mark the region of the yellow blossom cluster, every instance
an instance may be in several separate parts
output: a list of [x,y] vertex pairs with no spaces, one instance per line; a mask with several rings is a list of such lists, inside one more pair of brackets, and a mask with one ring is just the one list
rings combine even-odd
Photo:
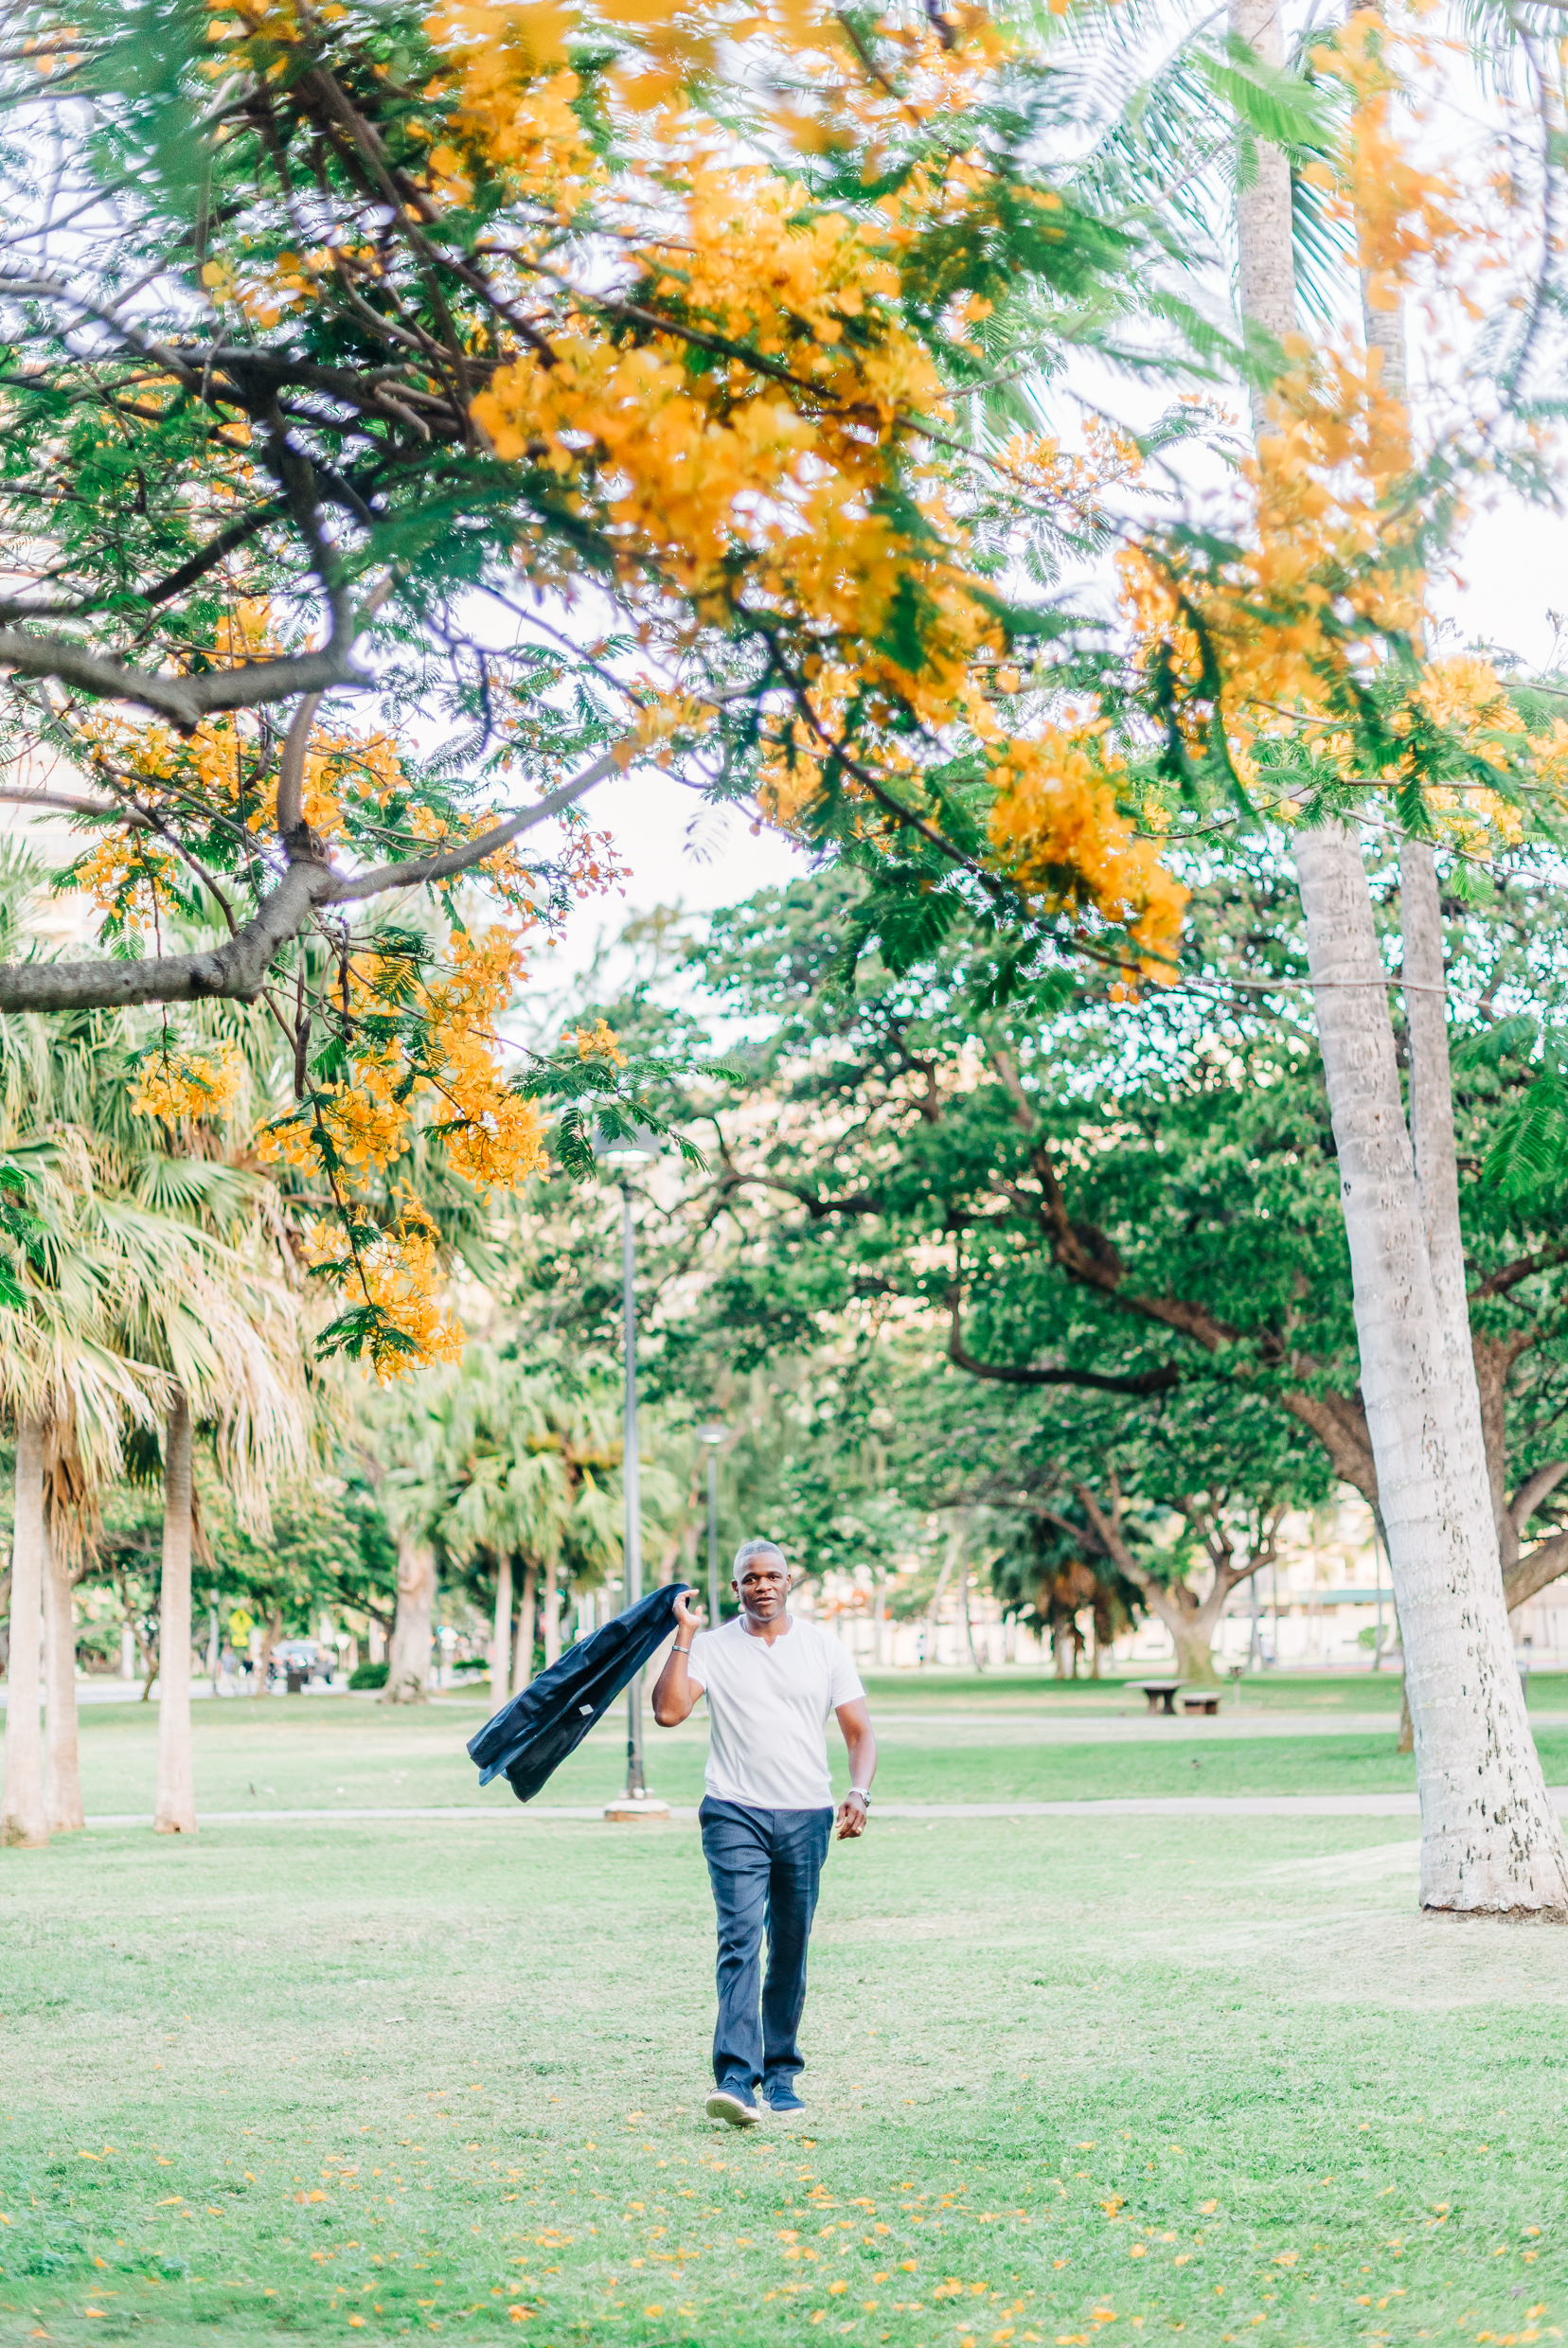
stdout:
[[439,1061],[438,1090],[445,1098],[448,1157],[457,1171],[478,1185],[514,1187],[544,1166],[543,1126],[536,1106],[512,1092],[503,1080],[494,1041],[494,1020],[511,1000],[524,974],[516,934],[499,924],[478,940],[459,933],[448,952],[450,975],[423,989],[432,1059]]
[[[677,600],[703,625],[772,613],[800,643],[792,692],[766,720],[759,797],[768,815],[788,828],[802,826],[832,766],[858,795],[871,779],[854,768],[867,757],[905,808],[923,812],[918,740],[938,744],[962,726],[1005,752],[992,701],[1006,641],[972,571],[968,538],[948,511],[939,467],[925,460],[928,426],[949,413],[935,359],[898,313],[903,259],[915,239],[958,218],[987,186],[983,158],[960,153],[908,173],[896,192],[860,215],[813,207],[806,185],[737,158],[733,141],[704,143],[682,117],[680,190],[662,185],[658,215],[670,229],[637,240],[639,333],[631,338],[587,295],[551,321],[547,346],[515,351],[473,401],[472,414],[498,456],[554,474],[572,511],[602,531],[620,561],[622,594],[667,618]],[[438,23],[461,79],[461,104],[446,117],[454,154],[470,140],[509,168],[545,151],[537,109],[557,104],[565,78],[565,16],[455,9]],[[816,82],[864,127],[881,110],[960,108],[971,65],[960,39],[956,55],[911,35],[926,96],[893,98],[847,62],[842,28],[805,6],[760,12],[739,27],[812,59]],[[1105,429],[1082,457],[1020,436],[994,462],[1007,487],[1099,520],[1105,488],[1137,471],[1136,445]],[[1065,894],[1087,906],[1152,902],[1157,892],[1107,881],[1134,854],[1123,825],[1096,846],[1086,826],[1104,795],[1084,801],[1057,845],[1090,859]],[[662,70],[693,66],[693,23],[638,0],[612,11]],[[573,146],[576,204],[601,167]],[[989,306],[967,295],[953,315],[964,329]],[[693,341],[712,356],[694,367]],[[1047,214],[1060,200],[1037,192]]]
[[601,1015],[593,1028],[570,1030],[562,1039],[563,1042],[575,1042],[580,1059],[602,1058],[616,1066],[623,1067],[627,1064],[627,1055],[620,1049],[618,1039]]
[[538,1111],[505,1083],[494,1021],[514,996],[524,975],[519,937],[511,928],[499,924],[477,937],[459,931],[446,949],[444,974],[412,988],[407,1006],[422,1041],[414,1055],[400,1036],[388,1037],[374,1016],[403,990],[401,969],[369,954],[349,958],[349,1065],[341,1081],[316,1092],[311,1117],[297,1116],[270,1129],[259,1144],[262,1156],[306,1166],[315,1164],[323,1137],[339,1165],[356,1183],[383,1171],[407,1149],[419,1104],[433,1105],[453,1166],[480,1186],[516,1186],[544,1165],[543,1130]]
[[1430,45],[1411,27],[1393,29],[1380,6],[1357,9],[1330,42],[1313,49],[1313,64],[1323,75],[1344,82],[1353,101],[1347,130],[1333,163],[1309,166],[1310,174],[1332,193],[1341,216],[1353,222],[1365,300],[1371,310],[1393,311],[1414,280],[1418,263],[1452,282],[1460,248],[1475,246],[1475,223],[1460,220],[1456,184],[1451,175],[1422,170],[1412,159],[1396,119],[1396,109],[1415,69],[1431,64]]
[[176,901],[174,885],[178,867],[172,855],[148,844],[143,834],[133,832],[115,832],[107,834],[76,866],[75,880],[101,913],[117,912],[126,932],[133,937],[140,936],[149,922],[155,922],[158,911],[170,909]]
[[1139,835],[1117,809],[1117,796],[1127,778],[1118,761],[1106,758],[1099,722],[1093,720],[1071,730],[1051,726],[1037,739],[1011,742],[991,774],[996,793],[988,827],[998,863],[1048,910],[1089,903],[1109,922],[1126,928],[1143,950],[1141,969],[1149,977],[1168,980],[1175,975],[1173,957],[1188,892],[1162,866],[1156,843]]
[[142,1062],[131,1094],[131,1106],[137,1114],[171,1120],[218,1117],[226,1113],[239,1099],[243,1074],[233,1047],[217,1047],[209,1052],[169,1047]]
[[[1149,546],[1119,558],[1125,604],[1141,661],[1164,654],[1185,703],[1184,724],[1198,744],[1217,714],[1238,771],[1254,780],[1267,748],[1292,741],[1310,770],[1329,778],[1399,787],[1417,779],[1440,837],[1464,855],[1488,857],[1523,836],[1518,792],[1533,787],[1568,805],[1568,722],[1532,738],[1491,663],[1474,653],[1420,661],[1407,703],[1388,720],[1395,739],[1413,738],[1421,720],[1446,737],[1451,749],[1493,770],[1495,784],[1441,753],[1441,766],[1412,745],[1370,774],[1358,762],[1357,743],[1345,720],[1346,686],[1368,685],[1385,664],[1386,638],[1398,634],[1417,652],[1424,638],[1426,578],[1413,549],[1422,506],[1411,483],[1408,411],[1382,389],[1377,368],[1342,350],[1310,362],[1302,347],[1273,404],[1273,429],[1259,436],[1256,459],[1243,469],[1252,505],[1241,548],[1229,565],[1199,575],[1162,561]],[[1282,802],[1287,818],[1298,811],[1299,793]]]
[[315,1268],[331,1271],[350,1306],[371,1307],[403,1342],[401,1345],[377,1329],[371,1333],[367,1350],[378,1379],[383,1384],[407,1371],[461,1360],[464,1334],[450,1308],[440,1298],[440,1267],[435,1232],[417,1208],[410,1204],[394,1229],[367,1246],[346,1249],[338,1233],[322,1227],[313,1235],[308,1255]]
[[1422,619],[1425,578],[1411,551],[1421,514],[1415,501],[1402,518],[1387,510],[1390,489],[1408,471],[1409,415],[1358,351],[1343,347],[1315,355],[1301,337],[1286,344],[1292,362],[1271,402],[1271,424],[1242,471],[1250,510],[1233,560],[1203,572],[1180,568],[1151,543],[1124,549],[1117,560],[1123,600],[1138,655],[1147,664],[1163,653],[1180,688],[1197,701],[1216,665],[1221,681],[1216,702],[1238,762],[1245,766],[1251,743],[1329,710],[1336,686],[1365,661],[1367,645],[1379,636],[1414,633]]

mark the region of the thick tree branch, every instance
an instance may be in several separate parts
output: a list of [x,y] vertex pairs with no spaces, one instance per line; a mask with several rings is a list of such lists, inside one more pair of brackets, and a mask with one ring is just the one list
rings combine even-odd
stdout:
[[92,651],[73,639],[33,635],[0,626],[0,668],[29,677],[50,678],[94,697],[145,707],[188,731],[208,715],[261,705],[335,688],[368,687],[373,681],[354,668],[349,651],[333,644],[318,651],[185,677],[139,669]]
[[332,880],[329,866],[303,861],[289,867],[250,921],[219,946],[182,955],[128,960],[96,959],[65,963],[42,961],[0,966],[0,1012],[50,1012],[155,1002],[181,1002],[217,998],[256,1001],[276,953],[299,933]]
[[26,807],[41,807],[87,815],[101,815],[135,827],[152,828],[151,819],[136,809],[117,806],[110,801],[97,801],[74,794],[22,786],[0,785],[0,801]]
[[298,855],[249,920],[223,944],[189,954],[125,961],[31,962],[0,966],[0,1012],[48,1012],[105,1005],[221,998],[256,1001],[277,953],[301,932],[314,911],[330,904],[363,899],[386,889],[410,887],[471,868],[508,842],[557,814],[623,763],[623,745],[530,808],[450,851],[347,880],[317,857]]
[[303,783],[310,737],[322,695],[316,692],[303,697],[287,731],[280,761],[276,801],[276,830],[285,841],[300,825]]
[[1537,1469],[1519,1488],[1507,1510],[1517,1534],[1523,1536],[1532,1514],[1568,1474],[1568,1460],[1558,1460]]
[[1519,1558],[1504,1574],[1504,1586],[1506,1606],[1510,1613],[1568,1571],[1568,1532],[1559,1532]]
[[1310,1395],[1299,1390],[1281,1394],[1281,1406],[1310,1431],[1327,1450],[1335,1473],[1375,1506],[1378,1500],[1377,1472],[1364,1413],[1359,1398],[1339,1394]]
[[1538,1272],[1548,1269],[1568,1260],[1568,1242],[1539,1250],[1517,1259],[1486,1277],[1468,1291],[1470,1303],[1506,1293]]
[[1114,1375],[1065,1367],[983,1363],[968,1353],[962,1342],[960,1294],[954,1290],[949,1295],[950,1325],[947,1355],[956,1367],[978,1379],[1030,1387],[1064,1387],[1139,1396],[1168,1391],[1180,1382],[1180,1371],[1173,1362],[1138,1374]]

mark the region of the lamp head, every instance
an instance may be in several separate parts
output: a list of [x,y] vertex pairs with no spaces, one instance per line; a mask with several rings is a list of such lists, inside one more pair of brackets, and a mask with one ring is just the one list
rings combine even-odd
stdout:
[[597,1156],[604,1165],[617,1170],[629,1171],[654,1162],[661,1153],[659,1137],[649,1127],[637,1127],[630,1134],[611,1136],[596,1125],[593,1135],[593,1146]]
[[705,1446],[716,1448],[723,1442],[727,1434],[727,1428],[721,1424],[707,1424],[699,1427],[696,1431],[698,1440]]

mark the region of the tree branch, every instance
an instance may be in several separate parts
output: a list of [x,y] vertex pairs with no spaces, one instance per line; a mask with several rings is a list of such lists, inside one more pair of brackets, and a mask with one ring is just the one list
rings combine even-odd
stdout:
[[948,1356],[954,1365],[978,1379],[1031,1387],[1060,1386],[1139,1396],[1168,1391],[1180,1382],[1180,1371],[1174,1363],[1132,1375],[1113,1375],[1071,1368],[983,1363],[968,1353],[963,1344],[961,1329],[961,1298],[956,1289],[949,1293],[950,1324]]
[[0,667],[27,676],[56,679],[79,692],[145,707],[190,731],[207,715],[266,704],[299,695],[345,687],[367,688],[373,681],[353,667],[350,653],[331,643],[322,650],[186,677],[142,670],[91,651],[71,638],[33,636],[17,630],[0,627]]
[[623,742],[603,756],[580,774],[531,807],[457,846],[432,857],[407,860],[351,879],[334,878],[326,901],[337,903],[359,901],[388,890],[417,887],[468,869],[500,849],[526,830],[551,819],[613,773],[624,771],[628,761],[628,745]]
[[300,824],[303,782],[310,737],[322,694],[313,693],[304,696],[288,728],[280,761],[276,801],[276,830],[285,842]]
[[0,802],[52,809],[87,815],[101,815],[136,827],[152,828],[151,819],[135,809],[120,807],[110,801],[96,801],[73,794],[21,786],[0,785]]
[[1517,1533],[1523,1537],[1530,1517],[1568,1473],[1568,1460],[1559,1460],[1538,1469],[1519,1487],[1507,1512]]
[[1518,1559],[1503,1575],[1507,1610],[1513,1611],[1568,1571],[1568,1532],[1559,1532]]
[[0,966],[0,1012],[49,1012],[154,1002],[180,1002],[219,998],[256,1001],[276,952],[297,935],[331,880],[330,866],[303,862],[290,865],[250,920],[219,946],[187,954],[124,961],[103,958],[65,963],[42,961]]
[[1506,1292],[1539,1271],[1548,1269],[1568,1259],[1568,1242],[1539,1250],[1516,1259],[1482,1280],[1468,1292],[1470,1303]]
[[124,961],[103,958],[71,962],[29,962],[0,965],[0,1012],[50,1012],[96,1006],[220,998],[256,1001],[277,952],[298,935],[314,910],[329,904],[364,899],[387,888],[415,886],[469,868],[528,828],[545,822],[621,765],[626,745],[619,745],[573,780],[507,822],[441,855],[381,868],[372,874],[347,879],[319,858],[301,856],[291,863],[251,919],[222,944],[191,954]]

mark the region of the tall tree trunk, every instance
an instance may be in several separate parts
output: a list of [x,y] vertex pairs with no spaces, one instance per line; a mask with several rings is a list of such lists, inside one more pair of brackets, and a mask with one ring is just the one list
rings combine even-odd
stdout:
[[1200,1600],[1186,1584],[1166,1585],[1149,1574],[1128,1545],[1120,1531],[1119,1497],[1114,1499],[1110,1515],[1088,1485],[1080,1484],[1074,1487],[1106,1556],[1138,1590],[1146,1607],[1163,1623],[1172,1637],[1178,1679],[1196,1685],[1216,1686],[1221,1683],[1212,1654],[1213,1639],[1230,1592],[1245,1575],[1217,1563],[1210,1588]]
[[[1257,352],[1260,338],[1277,343],[1295,330],[1296,315],[1292,223],[1292,200],[1289,160],[1282,151],[1260,140],[1250,145],[1248,158],[1255,166],[1245,184],[1238,183],[1239,305],[1248,344]],[[1262,62],[1278,70],[1285,62],[1280,0],[1229,0],[1229,27],[1232,37],[1245,42]],[[1266,380],[1249,382],[1249,400],[1255,434],[1266,428],[1270,385]]]
[[1174,1642],[1178,1680],[1195,1686],[1216,1686],[1221,1683],[1213,1654],[1213,1639],[1218,1618],[1218,1608],[1212,1610],[1206,1603],[1192,1613],[1177,1606],[1161,1612]]
[[434,1617],[437,1592],[435,1552],[430,1542],[401,1533],[398,1538],[397,1605],[388,1655],[388,1677],[379,1700],[389,1703],[418,1703],[426,1699],[431,1664]]
[[538,1569],[536,1561],[529,1559],[526,1564],[519,1614],[512,1686],[514,1693],[522,1694],[532,1681]]
[[[1296,854],[1322,1055],[1342,1183],[1365,1409],[1403,1643],[1423,1824],[1420,1898],[1426,1908],[1568,1913],[1568,1863],[1527,1723],[1513,1660],[1466,1307],[1454,1168],[1440,925],[1431,854],[1413,844],[1404,862],[1407,1001],[1412,1006],[1412,1122],[1406,1127],[1383,968],[1359,845],[1343,824],[1331,823],[1298,833]],[[1260,147],[1257,175],[1237,194],[1243,309],[1277,337],[1295,326],[1288,174],[1283,156]],[[1272,64],[1283,56],[1276,0],[1230,0],[1230,29]],[[1389,388],[1403,390],[1403,352],[1399,327],[1366,302],[1367,333]],[[1263,402],[1253,394],[1255,426],[1263,420]]]
[[282,1611],[275,1606],[269,1610],[260,1627],[253,1675],[252,1695],[258,1699],[265,1698],[269,1691],[271,1657],[282,1634]]
[[44,1530],[43,1427],[38,1417],[22,1416],[17,1425],[14,1519],[10,1592],[4,1784],[0,1804],[0,1845],[32,1848],[46,1845],[48,1838],[44,1793],[43,1747],[40,1715],[40,1652]]
[[971,1609],[971,1563],[966,1555],[961,1567],[960,1594],[962,1625],[971,1668],[978,1674],[983,1674],[987,1665],[976,1645]]
[[951,1576],[962,1555],[968,1525],[967,1516],[961,1513],[954,1516],[951,1528],[943,1562],[936,1578],[928,1612],[929,1652],[921,1660],[939,1664],[939,1637],[941,1602]]
[[51,1539],[46,1515],[43,1526],[42,1587],[45,1639],[45,1805],[46,1824],[51,1832],[81,1830],[85,1825],[80,1776],[73,1582],[62,1548]]
[[[1415,1147],[1404,1118],[1383,970],[1361,851],[1343,825],[1303,832],[1295,848],[1350,1255],[1361,1371],[1402,1642],[1423,1822],[1421,1903],[1431,1909],[1568,1912],[1568,1865],[1527,1721],[1506,1620],[1496,1531],[1459,1263],[1451,1115],[1443,1118],[1447,1055],[1428,1023],[1413,1067]],[[1410,969],[1424,967],[1418,923]]]
[[512,1563],[510,1552],[502,1553],[498,1565],[493,1616],[490,1673],[492,1703],[498,1707],[507,1700],[509,1690],[512,1635]]
[[561,1649],[561,1596],[559,1587],[559,1560],[552,1555],[545,1561],[543,1618],[543,1640],[546,1670],[559,1661]]
[[196,1831],[190,1708],[191,1655],[191,1467],[192,1434],[188,1399],[178,1388],[168,1414],[165,1434],[164,1512],[159,1619],[159,1725],[154,1831],[168,1835]]

